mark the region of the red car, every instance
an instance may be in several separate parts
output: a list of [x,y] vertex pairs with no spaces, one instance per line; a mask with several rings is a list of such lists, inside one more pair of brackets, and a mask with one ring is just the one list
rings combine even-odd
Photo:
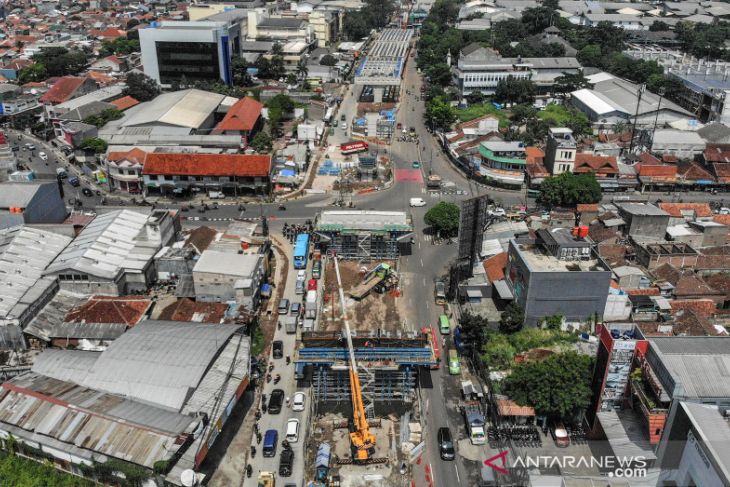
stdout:
[[317,289],[317,280],[313,279],[310,279],[308,282],[308,291],[316,291]]

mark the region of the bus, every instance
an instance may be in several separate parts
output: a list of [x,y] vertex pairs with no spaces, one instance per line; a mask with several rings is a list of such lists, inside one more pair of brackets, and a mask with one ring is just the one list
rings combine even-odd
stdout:
[[297,235],[296,242],[294,248],[294,269],[306,269],[309,250],[309,234],[305,233]]
[[421,332],[428,338],[431,343],[433,350],[436,363],[430,366],[431,370],[439,369],[441,360],[441,354],[438,337],[435,330],[434,326],[428,326],[426,327],[422,327]]
[[440,315],[439,318],[439,327],[442,334],[447,335],[445,334],[450,334],[450,323],[448,317],[445,315]]
[[460,362],[458,354],[455,349],[450,349],[448,356],[449,356],[448,361],[448,370],[450,375],[458,375],[461,373]]
[[344,143],[340,145],[341,154],[345,155],[349,155],[358,153],[362,152],[366,152],[369,150],[369,146],[366,142],[360,141],[354,141],[352,142]]

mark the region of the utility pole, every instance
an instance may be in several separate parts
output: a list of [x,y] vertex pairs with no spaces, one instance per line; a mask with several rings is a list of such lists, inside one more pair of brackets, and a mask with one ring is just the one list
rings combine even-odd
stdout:
[[650,144],[648,150],[651,151],[653,147],[654,138],[657,127],[659,114],[661,105],[662,98],[665,93],[665,91],[662,87],[659,91],[659,98],[657,110],[654,123]]
[[636,130],[636,126],[638,118],[638,114],[643,93],[645,89],[645,84],[641,84],[638,90],[638,95],[636,109],[634,119],[634,121],[632,125],[631,138],[629,150],[629,154],[633,154],[635,132]]

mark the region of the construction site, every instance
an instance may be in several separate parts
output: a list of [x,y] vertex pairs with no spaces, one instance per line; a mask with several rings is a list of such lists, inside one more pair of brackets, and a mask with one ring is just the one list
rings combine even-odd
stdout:
[[431,337],[420,332],[403,329],[395,301],[398,296],[398,276],[393,262],[370,262],[370,268],[352,261],[343,262],[336,258],[327,258],[324,268],[324,301],[318,331],[301,332],[293,358],[299,387],[311,387],[313,427],[308,446],[307,470],[314,471],[320,485],[329,485],[328,480],[336,479],[340,486],[389,485],[402,485],[410,450],[421,442],[419,422],[409,419],[418,417],[418,391],[420,374],[438,364]]

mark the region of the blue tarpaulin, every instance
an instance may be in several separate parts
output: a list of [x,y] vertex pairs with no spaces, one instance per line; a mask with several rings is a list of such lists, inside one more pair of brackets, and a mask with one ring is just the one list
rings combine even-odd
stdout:
[[270,284],[266,283],[265,283],[261,285],[261,293],[262,297],[270,297],[272,288]]
[[288,169],[284,169],[279,172],[280,177],[281,176],[285,176],[292,177],[296,176],[296,172],[294,170]]

